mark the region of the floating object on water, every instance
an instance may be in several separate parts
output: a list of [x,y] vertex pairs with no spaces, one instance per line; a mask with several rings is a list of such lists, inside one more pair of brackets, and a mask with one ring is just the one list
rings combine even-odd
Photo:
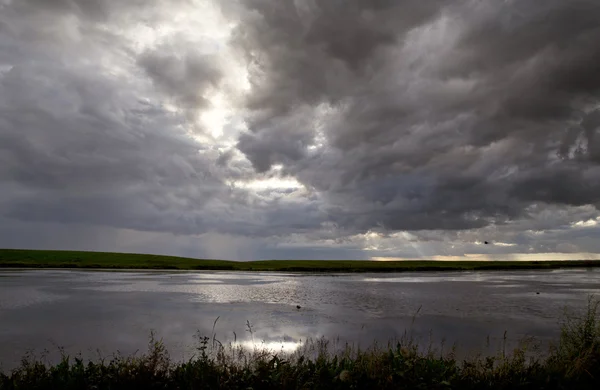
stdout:
[[490,243],[488,241],[484,241],[484,245],[485,243],[486,245]]
[[537,295],[541,294],[539,293],[541,292],[536,292]]
[[297,309],[301,309],[301,306],[297,305],[296,307]]

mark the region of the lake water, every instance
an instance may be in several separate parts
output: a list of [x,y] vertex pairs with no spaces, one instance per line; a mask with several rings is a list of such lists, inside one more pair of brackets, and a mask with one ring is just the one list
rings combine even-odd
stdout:
[[406,330],[427,344],[432,334],[434,345],[444,338],[448,346],[456,341],[460,352],[498,348],[506,330],[509,343],[532,334],[545,343],[557,337],[560,317],[565,307],[580,308],[585,306],[588,295],[600,293],[600,270],[571,269],[548,271],[439,272],[384,274],[339,274],[331,275],[225,272],[104,272],[100,271],[16,270],[0,271],[0,363],[3,370],[13,368],[28,350],[56,352],[59,345],[69,354],[81,352],[84,357],[97,357],[97,349],[106,357],[118,350],[127,355],[146,348],[149,332],[153,329],[164,341],[174,359],[190,358],[194,352],[196,331],[211,337],[214,321],[216,338],[225,343],[235,339],[245,346],[252,345],[246,322],[251,323],[255,344],[277,350],[293,351],[300,341],[323,336],[364,346],[402,336]]

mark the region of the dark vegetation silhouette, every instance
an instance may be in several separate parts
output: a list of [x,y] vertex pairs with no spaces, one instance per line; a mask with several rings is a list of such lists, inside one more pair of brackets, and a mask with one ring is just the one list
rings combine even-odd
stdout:
[[[567,313],[562,325],[560,339],[545,355],[536,354],[535,344],[530,338],[511,351],[506,349],[506,342],[496,356],[475,356],[465,359],[457,359],[454,347],[448,351],[421,346],[409,336],[384,346],[374,345],[366,350],[347,345],[340,350],[333,352],[329,340],[321,339],[307,342],[294,354],[286,354],[258,348],[244,349],[233,344],[223,345],[214,337],[198,337],[197,354],[188,361],[178,362],[172,361],[163,343],[151,334],[148,352],[139,356],[125,357],[117,354],[111,360],[85,361],[81,358],[64,355],[58,364],[50,365],[30,356],[23,359],[20,366],[8,373],[0,374],[0,390],[37,389],[239,389],[554,389],[598,389],[600,384],[600,323],[598,315],[598,301],[590,298],[587,308],[583,313]],[[248,322],[248,330],[254,341],[252,325]]]

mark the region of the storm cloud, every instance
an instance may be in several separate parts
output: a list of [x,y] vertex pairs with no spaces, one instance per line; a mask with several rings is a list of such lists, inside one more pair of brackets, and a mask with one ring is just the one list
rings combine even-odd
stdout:
[[[595,0],[458,1],[326,0],[148,1],[0,0],[0,231],[0,246],[81,248],[65,239],[67,230],[89,231],[91,249],[130,250],[230,258],[301,257],[340,258],[460,256],[465,254],[560,253],[597,252],[600,193],[600,4]],[[30,241],[10,233],[12,224],[21,233],[32,232]],[[233,251],[214,237],[239,245]],[[485,250],[477,243],[488,239],[494,244]],[[45,236],[60,231],[54,243]]]

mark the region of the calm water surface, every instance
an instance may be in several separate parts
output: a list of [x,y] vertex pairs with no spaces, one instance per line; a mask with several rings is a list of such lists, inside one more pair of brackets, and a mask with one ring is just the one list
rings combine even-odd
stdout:
[[12,368],[27,351],[57,350],[58,345],[71,354],[81,352],[84,357],[96,357],[99,349],[105,357],[117,351],[127,354],[146,349],[149,331],[153,330],[165,341],[173,358],[182,359],[191,357],[194,351],[196,332],[210,336],[216,318],[215,337],[223,342],[232,341],[236,332],[238,342],[251,346],[250,335],[246,330],[246,320],[252,325],[255,343],[277,350],[292,351],[302,339],[324,337],[366,346],[378,341],[400,338],[407,329],[415,337],[428,342],[432,336],[435,344],[444,339],[448,345],[456,342],[464,350],[484,350],[489,336],[491,348],[497,348],[506,330],[509,342],[532,334],[544,341],[555,339],[558,333],[558,323],[565,307],[583,308],[589,295],[600,293],[600,270],[577,269],[549,271],[498,271],[488,272],[312,275],[308,274],[204,272],[198,273],[170,272],[121,272],[41,270],[27,271],[0,271],[0,365],[4,370]]

